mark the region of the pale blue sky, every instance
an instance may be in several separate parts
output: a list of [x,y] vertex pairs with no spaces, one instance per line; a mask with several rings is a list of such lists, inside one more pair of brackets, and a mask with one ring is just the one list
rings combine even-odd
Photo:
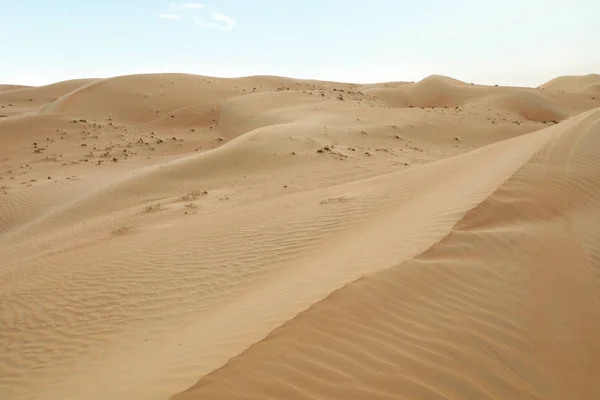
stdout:
[[357,82],[398,81],[418,80],[431,74],[440,74],[475,83],[534,86],[558,75],[600,73],[600,0],[507,0],[501,1],[463,0],[208,0],[197,2],[173,2],[158,0],[80,0],[0,0],[0,83],[41,84],[82,77],[105,77],[126,74],[157,72],[181,72],[217,76],[273,75]]

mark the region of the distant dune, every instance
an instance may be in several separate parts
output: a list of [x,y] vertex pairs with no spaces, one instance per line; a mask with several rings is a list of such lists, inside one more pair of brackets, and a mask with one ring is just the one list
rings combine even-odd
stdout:
[[263,76],[228,79],[182,74],[149,74],[62,82],[42,87],[0,86],[0,398],[12,399],[476,399],[598,399],[600,391],[600,223],[600,118],[599,75],[557,78],[537,88],[481,86],[435,75],[419,81],[364,85]]
[[18,89],[28,88],[28,86],[19,85],[1,84],[0,85],[0,92],[3,91],[13,90]]
[[600,95],[600,74],[591,74],[583,76],[565,76],[556,78],[542,85],[541,88],[553,90],[557,90],[566,92],[583,93],[593,95]]

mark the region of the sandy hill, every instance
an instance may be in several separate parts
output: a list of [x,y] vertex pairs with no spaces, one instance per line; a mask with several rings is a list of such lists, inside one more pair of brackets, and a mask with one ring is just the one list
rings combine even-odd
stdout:
[[600,74],[591,74],[583,76],[565,76],[556,78],[540,86],[541,88],[546,89],[567,92],[581,93],[600,96]]
[[181,74],[157,74],[71,81],[40,87],[1,87],[0,105],[0,398],[15,399],[381,399],[404,398],[459,399],[596,399],[600,394],[600,342],[600,188],[600,100],[590,95],[591,77],[559,78],[539,88],[479,86],[435,75],[421,81],[364,85],[262,76],[228,79]]
[[28,88],[29,86],[20,85],[6,84],[0,84],[0,92],[3,91],[13,90],[18,89]]

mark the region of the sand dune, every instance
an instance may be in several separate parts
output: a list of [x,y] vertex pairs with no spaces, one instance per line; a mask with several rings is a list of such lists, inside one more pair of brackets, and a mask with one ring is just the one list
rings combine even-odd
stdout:
[[72,81],[36,88],[7,88],[0,91],[0,107],[7,112],[0,122],[0,398],[51,399],[349,398],[474,398],[591,399],[598,397],[600,315],[600,164],[600,102],[572,82],[569,90],[479,86],[436,75],[415,83],[364,85],[262,76],[226,79],[180,74],[161,74]]
[[0,84],[0,91],[5,91],[19,89],[28,88],[29,86],[20,85],[4,84]]
[[[494,184],[495,190],[457,219],[440,240],[433,240],[426,250],[406,261],[391,265],[379,264],[382,269],[352,282],[323,299],[214,372],[205,376],[192,388],[174,399],[227,398],[510,398],[593,398],[598,395],[600,345],[595,339],[600,334],[599,265],[600,233],[582,214],[597,221],[600,216],[600,198],[586,186],[600,187],[600,175],[593,155],[600,151],[600,111],[594,111],[569,126],[548,129],[535,135],[544,136],[544,143],[515,141],[514,145],[535,145],[537,153],[524,162],[513,160],[519,166],[510,177]],[[472,197],[472,193],[464,191],[461,196]],[[488,159],[490,164],[497,164],[497,159]],[[394,238],[400,246],[404,238]]]
[[593,95],[600,95],[600,74],[591,74],[583,76],[565,76],[556,78],[540,86],[541,88],[566,92],[572,92]]

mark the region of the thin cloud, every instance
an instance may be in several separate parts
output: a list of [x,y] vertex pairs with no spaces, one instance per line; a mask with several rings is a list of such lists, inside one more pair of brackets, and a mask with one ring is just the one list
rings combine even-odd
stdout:
[[172,20],[178,20],[182,19],[183,16],[179,14],[160,14],[159,13],[158,18]]
[[230,30],[236,27],[237,23],[235,19],[229,16],[223,14],[217,13],[213,16],[213,20],[223,23],[223,26],[222,24],[224,30]]
[[212,21],[205,21],[200,18],[196,17],[195,20],[196,25],[202,28],[209,29],[217,29],[225,31],[231,30],[235,28],[237,24],[236,20],[233,18],[224,14],[218,13],[214,13],[212,16]]
[[170,9],[174,11],[183,10],[197,11],[198,10],[204,7],[204,5],[200,3],[194,2],[187,2],[183,3],[173,3],[170,5]]

